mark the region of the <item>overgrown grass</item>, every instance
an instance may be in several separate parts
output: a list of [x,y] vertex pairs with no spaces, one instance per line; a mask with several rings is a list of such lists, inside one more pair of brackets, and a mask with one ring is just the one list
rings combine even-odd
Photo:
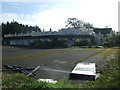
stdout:
[[34,78],[28,77],[26,75],[18,73],[17,74],[13,74],[3,73],[3,75],[2,80],[3,78],[2,83],[3,88],[19,88],[23,85],[29,83],[36,83],[37,82]]
[[120,55],[120,51],[119,49],[116,55],[116,58],[114,59],[110,62],[109,63],[106,67],[100,69],[101,74],[100,78],[94,81],[84,84],[83,83],[83,87],[88,88],[120,88],[120,86],[118,85],[120,82],[120,78],[119,80],[120,74],[119,76],[120,70],[120,66],[117,64],[120,63],[120,59],[119,61]]
[[116,49],[106,49],[106,52],[103,53],[104,57],[103,55],[103,59],[105,59],[110,56],[115,54],[116,53]]
[[79,88],[79,85],[74,85],[70,83],[59,82],[56,84],[49,83],[45,82],[41,82],[37,83],[29,83],[22,85],[22,88]]
[[3,81],[2,86],[4,88],[78,88],[78,85],[74,85],[72,84],[67,80],[63,79],[59,81],[59,82],[55,84],[44,82],[39,82],[35,79],[30,77],[25,76],[27,75],[16,73],[18,74],[12,74],[4,73],[3,77]]

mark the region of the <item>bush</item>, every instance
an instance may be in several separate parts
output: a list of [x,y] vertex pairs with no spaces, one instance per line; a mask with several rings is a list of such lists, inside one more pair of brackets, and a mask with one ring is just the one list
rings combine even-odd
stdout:
[[42,41],[38,40],[37,39],[34,43],[34,45],[36,48],[40,48],[42,45]]
[[66,48],[68,46],[66,45],[64,40],[53,39],[52,41],[43,41],[37,40],[29,45],[32,47],[37,48],[46,48],[44,49],[48,48],[46,49],[51,48]]
[[89,46],[89,44],[90,44],[88,40],[83,40],[79,42],[76,42],[75,45],[77,46]]
[[103,42],[103,46],[106,47],[110,47],[110,43],[108,42]]
[[63,40],[53,39],[51,43],[52,43],[52,47],[55,48],[66,48],[67,47],[66,43],[67,42]]

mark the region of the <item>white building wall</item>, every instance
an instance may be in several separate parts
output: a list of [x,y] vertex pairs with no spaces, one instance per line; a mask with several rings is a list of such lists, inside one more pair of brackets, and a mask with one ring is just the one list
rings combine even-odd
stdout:
[[92,35],[93,34],[93,30],[92,29],[88,29],[84,27],[79,28],[81,29],[73,29],[65,28],[67,29],[62,29],[57,32],[54,31],[54,32],[49,31],[45,32],[38,32],[32,31],[30,34],[29,32],[25,33],[21,33],[17,34],[19,33],[12,34],[8,34],[3,37],[13,37],[20,36],[18,37],[27,36],[39,36],[52,35]]
[[30,43],[30,41],[28,40],[10,40],[10,45],[29,45]]

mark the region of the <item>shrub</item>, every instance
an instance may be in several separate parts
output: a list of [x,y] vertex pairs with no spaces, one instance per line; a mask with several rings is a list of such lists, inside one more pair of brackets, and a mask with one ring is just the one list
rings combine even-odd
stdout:
[[110,43],[108,42],[103,42],[103,46],[106,47],[110,47]]
[[77,46],[89,46],[89,44],[90,44],[88,40],[83,40],[79,42],[76,42],[75,45]]

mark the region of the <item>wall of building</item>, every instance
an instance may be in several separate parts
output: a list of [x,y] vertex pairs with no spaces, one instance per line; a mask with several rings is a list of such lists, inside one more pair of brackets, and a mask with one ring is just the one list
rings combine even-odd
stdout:
[[90,41],[94,40],[94,43],[95,41],[97,45],[101,45],[105,40],[106,42],[106,39],[110,37],[112,33],[112,31],[111,31],[112,29],[96,29],[94,30],[90,29],[82,28],[80,29],[62,29],[57,32],[56,31],[52,32],[53,31],[41,32],[36,32],[26,33],[22,33],[16,34],[18,33],[12,34],[8,34],[4,36],[4,41],[2,42],[6,45],[29,45],[29,44],[34,42],[35,40],[48,41],[52,41],[54,37],[55,38],[56,38],[60,40],[65,40],[68,45],[68,46],[73,45],[74,45],[74,42],[80,42],[78,41],[88,40],[91,45],[93,43]]

